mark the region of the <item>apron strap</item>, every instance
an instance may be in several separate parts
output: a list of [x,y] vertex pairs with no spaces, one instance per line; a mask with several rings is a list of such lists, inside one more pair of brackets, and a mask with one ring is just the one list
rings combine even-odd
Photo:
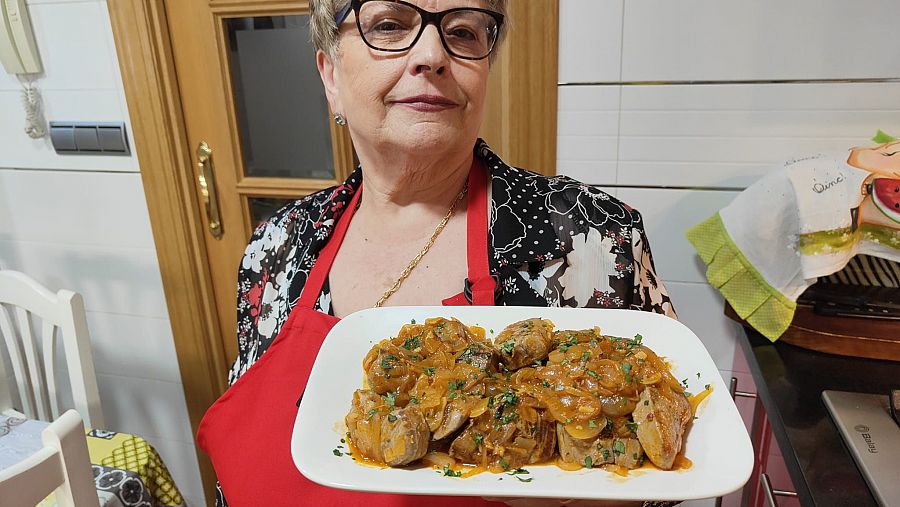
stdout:
[[331,236],[326,245],[320,252],[307,279],[296,307],[313,309],[320,294],[343,240],[353,216],[358,206],[362,192],[362,186],[360,185],[338,222]]
[[495,279],[491,276],[488,257],[488,236],[489,232],[488,213],[488,176],[486,168],[476,157],[469,172],[468,183],[467,224],[467,248],[468,278],[466,282],[466,292],[471,291],[471,305],[476,306],[493,306],[495,302],[495,290],[498,285]]

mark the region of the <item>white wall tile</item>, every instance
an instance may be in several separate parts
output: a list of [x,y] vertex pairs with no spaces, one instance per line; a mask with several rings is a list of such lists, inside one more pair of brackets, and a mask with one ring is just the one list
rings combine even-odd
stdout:
[[855,145],[867,144],[878,128],[889,132],[900,131],[900,83],[885,84],[839,84],[722,85],[680,86],[623,86],[619,150],[618,183],[628,185],[707,186],[744,188],[778,163],[791,157],[822,151],[843,151]]
[[0,238],[0,264],[7,268],[22,271],[54,291],[64,288],[81,293],[88,311],[134,315],[156,318],[168,318],[168,314],[155,250],[149,249],[102,247],[16,241]]
[[898,77],[900,66],[900,52],[889,50],[900,44],[900,33],[896,29],[896,21],[900,16],[900,4],[894,0],[870,0],[859,2],[847,2],[839,0],[797,0],[790,2],[775,0],[761,0],[750,2],[721,2],[713,0],[637,0],[626,2],[624,11],[622,79],[626,81],[687,80],[783,79]]
[[115,247],[154,248],[153,238],[140,175],[133,173],[46,171],[0,169],[0,238],[8,240],[29,241],[48,241],[59,243]]
[[558,121],[557,172],[591,184],[615,184],[618,143],[620,86],[567,86],[559,88],[558,99]]
[[145,438],[160,437],[193,445],[193,435],[187,415],[187,411],[182,384],[177,383],[98,373],[97,378],[107,429],[140,435]]
[[[153,446],[162,459],[174,480],[183,497],[190,498],[195,502],[204,498],[204,493],[197,458],[196,448],[191,444],[159,437],[144,438]],[[197,503],[193,505],[206,505]]]
[[[41,139],[32,139],[25,134],[25,113],[20,92],[16,90],[0,91],[0,168],[68,169],[92,171],[117,171],[136,172],[138,168],[130,128],[126,125],[128,140],[132,148],[132,156],[64,155],[60,155],[55,152],[48,136]],[[85,121],[126,122],[127,112],[123,110],[120,94],[115,90],[63,90],[42,92],[46,121]]]
[[688,228],[703,221],[728,204],[736,196],[738,192],[639,188],[629,188],[621,187],[618,192],[618,198],[639,210],[643,217],[658,275],[664,280],[671,281],[706,283],[705,267],[684,235]]
[[[66,2],[32,4],[28,8],[44,72],[37,82],[42,90],[114,89],[118,76],[110,60],[107,34],[112,29],[108,23],[104,24],[105,2]],[[17,78],[0,72],[0,89],[19,89]]]
[[564,83],[581,82],[618,81],[620,77],[620,70],[623,0],[561,0],[559,8],[560,35],[559,40],[559,81]]
[[98,373],[125,376],[180,383],[181,379],[178,362],[169,320],[165,319],[95,312],[86,312],[91,338],[95,368]]
[[690,328],[701,340],[713,359],[718,369],[723,370],[730,370],[734,354],[739,326],[724,315],[724,300],[718,292],[706,284],[664,281],[665,285],[669,292],[680,321]]

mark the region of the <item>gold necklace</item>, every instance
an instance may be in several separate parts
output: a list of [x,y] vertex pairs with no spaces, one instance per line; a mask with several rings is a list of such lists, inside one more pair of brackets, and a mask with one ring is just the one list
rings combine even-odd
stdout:
[[466,184],[456,197],[450,207],[448,211],[436,228],[426,244],[401,273],[399,277],[394,283],[380,298],[373,307],[382,307],[386,300],[396,292],[432,246],[437,238],[449,221],[453,214],[458,204],[467,193],[467,186]]

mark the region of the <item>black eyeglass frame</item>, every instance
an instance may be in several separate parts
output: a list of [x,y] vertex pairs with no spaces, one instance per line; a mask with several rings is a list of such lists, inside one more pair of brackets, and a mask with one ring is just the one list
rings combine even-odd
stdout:
[[[481,60],[488,57],[493,51],[499,38],[504,19],[503,15],[494,11],[478,8],[455,8],[437,12],[428,11],[410,3],[400,0],[351,0],[348,4],[336,13],[335,20],[338,27],[345,21],[352,11],[356,16],[356,25],[362,39],[367,46],[378,51],[393,52],[397,53],[410,50],[417,42],[428,25],[434,25],[438,32],[442,45],[449,54],[457,58],[468,60]],[[407,47],[399,49],[386,49],[377,47],[371,44],[366,38],[361,27],[359,13],[362,5],[371,1],[385,1],[405,5],[417,11],[422,19],[418,33]],[[472,11],[484,13],[494,18],[496,22],[496,33],[486,55],[479,57],[472,57],[460,55],[452,50],[445,39],[440,25],[445,16],[460,11]]]

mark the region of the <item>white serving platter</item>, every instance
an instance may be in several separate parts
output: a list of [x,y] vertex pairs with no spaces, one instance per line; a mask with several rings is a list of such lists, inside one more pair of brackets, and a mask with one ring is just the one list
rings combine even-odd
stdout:
[[[715,364],[698,337],[680,322],[658,314],[626,310],[519,307],[387,307],[360,311],[344,318],[329,332],[316,360],[298,411],[291,442],[293,460],[298,470],[310,480],[329,487],[359,491],[429,495],[628,500],[687,500],[721,496],[741,488],[750,477],[753,463],[753,449],[743,422]],[[363,385],[362,360],[372,346],[381,340],[395,335],[403,325],[414,319],[419,323],[430,317],[454,317],[470,326],[477,325],[485,329],[489,338],[511,323],[528,318],[538,317],[552,320],[558,329],[587,329],[599,325],[603,334],[624,337],[642,334],[643,343],[670,362],[677,379],[686,379],[689,392],[698,393],[709,383],[714,390],[701,404],[686,438],[683,452],[693,465],[684,470],[666,471],[643,468],[622,477],[598,468],[567,472],[554,466],[527,466],[532,481],[525,484],[506,474],[483,473],[466,478],[447,477],[430,468],[404,469],[377,468],[358,463],[346,455],[336,456],[335,452],[346,431],[343,420],[350,407],[353,393]]]

